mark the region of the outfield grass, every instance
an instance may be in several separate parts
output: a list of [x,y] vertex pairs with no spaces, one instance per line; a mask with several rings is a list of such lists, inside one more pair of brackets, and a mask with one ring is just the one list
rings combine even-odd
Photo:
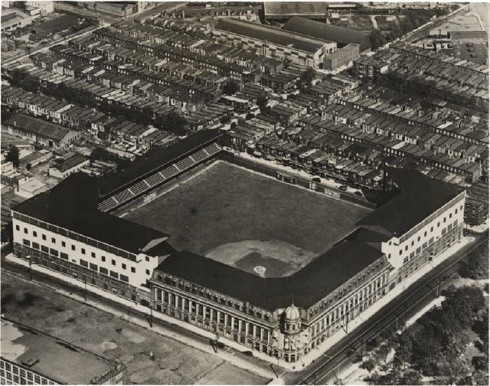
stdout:
[[245,240],[281,240],[316,254],[341,238],[354,228],[354,223],[368,214],[370,210],[275,180],[227,163],[219,161],[201,173],[182,183],[174,189],[129,214],[125,218],[165,232],[170,235],[169,241],[176,249],[187,249],[200,254],[205,254],[223,244]]

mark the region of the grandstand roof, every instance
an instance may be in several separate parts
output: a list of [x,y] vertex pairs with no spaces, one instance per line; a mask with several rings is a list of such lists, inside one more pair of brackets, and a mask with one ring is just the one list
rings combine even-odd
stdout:
[[383,229],[389,232],[394,236],[401,236],[460,193],[463,189],[431,178],[424,175],[415,170],[411,170],[391,168],[387,168],[388,172],[390,176],[400,188],[402,192],[389,201],[384,205],[367,216],[358,222],[358,225],[375,226]]
[[[379,248],[379,243],[409,230],[461,192],[462,190],[425,176],[418,172],[411,170],[389,168],[387,173],[402,190],[397,196],[359,222],[358,225],[366,225],[355,231],[293,275],[281,278],[263,278],[188,251],[182,251],[172,255],[159,265],[158,270],[190,281],[271,311],[290,305],[292,293],[297,305],[306,308],[312,306],[354,276],[381,258],[383,254]],[[383,258],[380,263],[387,264]]]
[[314,53],[321,49],[325,45],[335,43],[328,40],[316,38],[314,39],[310,36],[300,33],[287,31],[272,27],[256,23],[244,21],[236,19],[222,19],[216,24],[215,29],[221,30],[249,37],[253,39],[258,39],[275,44],[289,47],[307,52]]
[[354,30],[349,28],[341,27],[301,17],[293,17],[287,21],[285,25],[281,28],[285,30],[305,34],[314,37],[337,42],[342,45],[346,45],[350,43],[360,44],[360,52],[371,48],[371,44],[369,34],[364,32]]
[[343,241],[326,252],[292,276],[280,278],[263,278],[188,251],[182,251],[170,256],[158,266],[158,270],[193,282],[243,301],[247,301],[254,305],[270,311],[280,308],[285,308],[291,304],[291,295],[294,295],[295,304],[302,307],[307,308],[319,301],[355,275],[383,256],[382,252],[364,243]]
[[[164,233],[145,226],[109,214],[97,211],[97,199],[94,188],[96,187],[96,178],[87,176],[81,172],[70,176],[61,182],[49,192],[42,193],[16,206],[13,211],[22,213],[105,243],[132,253],[138,254],[151,241],[161,239],[163,244],[168,235]],[[164,249],[169,251],[174,250],[168,245],[157,246],[144,253],[151,255]]]
[[99,190],[101,198],[108,195],[116,190],[126,186],[147,175],[157,169],[161,169],[172,162],[217,139],[221,135],[217,129],[215,130],[205,130],[199,131],[182,140],[167,147],[161,147],[151,150],[141,157],[137,158],[127,169],[118,172],[105,175],[99,179]]

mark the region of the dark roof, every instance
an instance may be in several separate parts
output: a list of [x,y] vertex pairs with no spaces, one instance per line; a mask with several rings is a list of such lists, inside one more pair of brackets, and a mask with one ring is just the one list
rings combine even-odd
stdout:
[[327,10],[330,8],[349,7],[356,7],[356,3],[340,3],[334,4],[330,2],[321,2],[314,1],[308,2],[304,1],[296,2],[292,1],[292,2],[287,1],[277,2],[264,2],[264,13],[266,18],[274,17],[284,19],[292,16],[296,16],[300,15],[325,19]]
[[[165,238],[169,235],[148,227],[98,211],[97,209],[101,193],[108,193],[141,177],[158,168],[162,168],[167,164],[217,139],[221,135],[218,130],[203,130],[192,135],[167,148],[159,148],[152,151],[137,160],[125,170],[117,173],[108,174],[98,178],[89,176],[83,173],[77,173],[73,174],[61,182],[48,192],[36,196],[15,207],[14,210],[44,221],[60,226],[133,253],[137,253],[151,241],[156,239]],[[157,255],[172,253],[174,249],[169,245],[157,245],[146,252]]]
[[313,37],[301,33],[291,32],[268,26],[256,23],[233,19],[220,19],[216,25],[215,29],[221,30],[249,37],[254,39],[258,39],[280,45],[284,46],[288,46],[292,48],[309,52],[314,53],[320,49],[326,44],[330,44],[333,42],[322,39],[312,38]]
[[271,311],[289,306],[293,295],[296,305],[307,308],[319,301],[355,275],[374,262],[382,256],[382,252],[364,243],[343,241],[291,276],[280,278],[262,278],[208,258],[186,251],[182,251],[172,255],[162,262],[157,269],[161,271],[190,281],[260,307]]
[[25,114],[14,114],[4,123],[6,126],[10,126],[26,132],[29,132],[45,138],[51,139],[56,141],[60,141],[66,137],[71,131],[71,130],[57,124],[45,121],[41,119],[35,118]]
[[151,256],[166,256],[176,252],[176,250],[167,242],[162,242],[144,252],[148,255]]
[[293,17],[287,21],[285,25],[281,28],[285,30],[309,35],[313,37],[337,42],[342,45],[346,45],[350,43],[360,44],[360,52],[371,48],[371,42],[368,34],[364,32],[353,30],[349,28],[341,27],[316,21],[301,17]]
[[367,216],[358,222],[358,225],[376,226],[389,232],[394,236],[401,236],[460,193],[463,189],[426,176],[415,170],[387,168],[389,175],[400,188],[402,192],[396,196],[378,209],[372,212]]
[[221,136],[220,132],[217,130],[205,130],[199,131],[182,140],[167,147],[161,148],[156,148],[151,150],[141,157],[137,158],[128,168],[119,172],[109,174],[102,176],[99,180],[100,195],[104,196],[143,177],[157,169],[162,169],[167,165],[202,146],[214,141]]
[[72,27],[75,25],[78,20],[78,16],[74,15],[63,15],[54,19],[44,22],[32,27],[37,33],[41,32],[47,34],[57,33]]
[[63,172],[71,169],[88,160],[88,158],[87,158],[82,155],[77,153],[66,159],[62,160],[58,163],[52,166],[53,168],[57,169],[61,172]]
[[402,191],[382,207],[374,211],[358,223],[360,227],[309,264],[289,277],[277,278],[262,278],[208,258],[186,251],[179,252],[169,257],[159,265],[158,270],[190,281],[271,311],[289,306],[293,295],[296,305],[307,308],[319,301],[347,281],[383,256],[380,247],[380,243],[388,240],[396,233],[400,235],[407,231],[459,194],[461,189],[429,178],[416,171],[400,169],[388,168],[389,175]]
[[97,211],[96,178],[88,176],[82,173],[76,173],[63,180],[49,192],[42,193],[18,205],[13,210],[95,239],[136,254],[151,241],[156,239],[167,238],[166,234],[148,227],[105,213]]

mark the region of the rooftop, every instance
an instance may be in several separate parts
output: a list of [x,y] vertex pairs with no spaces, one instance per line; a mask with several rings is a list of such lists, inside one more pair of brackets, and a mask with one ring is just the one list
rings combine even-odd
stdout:
[[313,37],[301,33],[291,32],[268,26],[256,23],[233,19],[222,19],[216,24],[215,29],[221,30],[249,37],[255,39],[263,40],[278,45],[287,46],[291,48],[314,53],[321,49],[324,46],[328,44],[336,44],[332,41],[318,38],[311,38]]
[[[296,305],[306,308],[310,307],[369,266],[374,263],[387,264],[384,259],[379,260],[383,255],[379,246],[379,242],[388,240],[395,234],[401,235],[410,229],[459,194],[461,190],[441,182],[433,180],[415,171],[389,168],[389,174],[402,191],[387,203],[357,223],[361,228],[351,234],[320,255],[302,269],[290,276],[278,278],[262,278],[227,265],[185,250],[170,256],[158,266],[158,270],[184,279],[271,311],[287,307],[293,293]],[[368,225],[374,225],[378,231],[371,230]]]
[[32,117],[28,115],[24,114],[14,114],[3,124],[14,127],[19,129],[25,131],[47,138],[59,141],[63,140],[72,131],[60,125],[48,122],[44,120]]
[[[90,384],[93,378],[113,371],[117,373],[123,370],[123,367],[93,353],[84,350],[54,337],[16,323],[1,319],[1,357],[22,367],[33,371],[61,384]],[[62,361],[63,365],[59,366]]]
[[301,17],[294,17],[289,19],[283,27],[283,30],[309,35],[313,37],[336,42],[342,45],[346,45],[350,43],[360,44],[360,52],[371,48],[371,44],[369,34],[359,31],[353,30],[349,28],[336,26],[322,22],[316,21]]

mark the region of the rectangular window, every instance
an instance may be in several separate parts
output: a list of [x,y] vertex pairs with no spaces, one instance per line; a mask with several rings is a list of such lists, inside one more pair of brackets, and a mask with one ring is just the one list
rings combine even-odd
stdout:
[[49,248],[43,245],[41,247],[41,251],[46,252],[44,253],[49,253]]
[[112,258],[111,263],[114,267],[116,265],[116,261],[113,259]]
[[54,243],[56,243],[56,239],[55,238],[51,238],[52,243],[56,244]]
[[50,254],[54,255],[54,256],[58,257],[59,253],[57,250],[51,248],[50,250]]
[[106,260],[105,256],[101,256],[102,263],[103,262],[107,261]]
[[28,234],[28,229],[26,228],[24,228],[24,233],[27,234]]
[[30,241],[25,239],[23,239],[23,244],[27,246],[30,246]]
[[77,250],[76,249],[75,245],[71,245],[72,252],[73,251]]
[[35,231],[33,231],[33,236],[36,237],[37,237],[37,232]]
[[108,274],[108,270],[106,268],[100,267],[100,273],[108,275],[106,274]]
[[131,272],[134,273],[135,273],[135,267],[131,267]]
[[83,267],[88,267],[88,262],[84,260],[80,260],[80,265],[85,266]]
[[42,236],[42,240],[46,240],[46,236],[44,233]]
[[98,266],[96,264],[90,263],[90,269],[97,271],[98,270]]
[[150,270],[146,269],[145,271],[148,276],[150,274]]
[[62,247],[66,247],[66,244],[63,240],[61,243]]
[[16,230],[19,231],[20,231],[20,226],[18,225],[16,225]]
[[95,252],[91,252],[91,257],[94,258],[96,257]]
[[129,280],[127,276],[121,274],[120,276],[120,280],[124,281],[125,282],[129,282]]
[[81,252],[84,256],[86,253],[85,249],[83,248],[82,247]]
[[122,269],[126,270],[124,269],[126,269],[126,264],[122,263]]
[[117,279],[118,277],[118,273],[114,272],[115,271],[110,271],[110,276]]
[[32,246],[33,248],[38,249],[40,248],[39,244],[34,242],[33,241]]
[[68,260],[68,254],[61,252],[60,255],[61,258],[67,260]]

